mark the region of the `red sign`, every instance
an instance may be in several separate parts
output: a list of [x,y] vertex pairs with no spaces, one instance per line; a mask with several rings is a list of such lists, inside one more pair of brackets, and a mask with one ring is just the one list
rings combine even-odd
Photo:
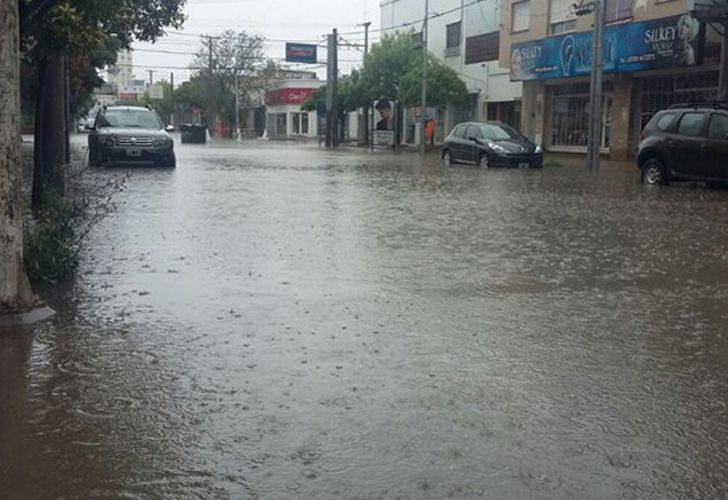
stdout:
[[280,89],[269,91],[266,95],[266,105],[302,105],[314,93],[315,89],[305,88],[288,88],[284,89]]

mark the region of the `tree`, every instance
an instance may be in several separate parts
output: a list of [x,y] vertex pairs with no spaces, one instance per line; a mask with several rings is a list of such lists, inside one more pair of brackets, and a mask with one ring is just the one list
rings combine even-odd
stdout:
[[[450,105],[462,105],[467,103],[468,94],[466,85],[458,76],[456,72],[431,55],[428,59],[428,83],[427,106],[443,109]],[[413,65],[405,74],[400,81],[397,97],[406,106],[421,106],[422,66]]]
[[[65,143],[66,115],[65,68],[81,70],[70,82],[79,84],[76,101],[83,102],[93,89],[88,87],[96,83],[91,72],[113,63],[119,50],[130,47],[133,39],[153,41],[163,35],[165,27],[179,28],[184,20],[181,10],[185,0],[19,0],[22,13],[22,41],[26,60],[37,69],[38,80],[36,102],[34,198],[34,208],[39,209],[45,187],[50,184],[57,190],[63,191],[62,167],[66,158]],[[84,65],[71,65],[68,61],[83,61]]]
[[201,44],[192,64],[195,74],[191,80],[196,80],[183,92],[183,97],[195,102],[188,102],[184,104],[199,106],[204,109],[207,122],[213,124],[218,116],[230,129],[236,121],[235,97],[238,91],[241,105],[247,102],[250,94],[260,88],[261,76],[270,72],[271,66],[264,56],[262,37],[249,34],[245,31],[237,32],[228,30],[217,36],[201,36]]
[[21,180],[20,94],[19,90],[20,80],[19,21],[18,0],[0,0],[0,65],[3,69],[0,73],[0,116],[0,195],[0,313],[16,313],[30,309],[34,304],[34,299],[23,264],[22,254],[23,244],[23,221],[20,184]]

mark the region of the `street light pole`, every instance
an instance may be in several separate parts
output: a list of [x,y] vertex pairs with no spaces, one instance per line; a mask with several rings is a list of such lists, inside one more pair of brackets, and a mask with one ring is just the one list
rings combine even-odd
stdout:
[[421,126],[420,135],[420,154],[424,156],[426,151],[425,111],[427,103],[428,55],[428,33],[429,29],[428,25],[429,11],[429,0],[425,0],[425,9],[422,38],[423,61],[422,76],[421,101],[421,111],[420,122]]
[[587,3],[583,2],[573,6],[576,15],[581,16],[594,13],[594,20],[592,46],[592,68],[590,82],[590,98],[588,110],[589,118],[588,127],[586,169],[591,170],[598,170],[600,166],[600,154],[602,139],[603,117],[603,78],[604,56],[605,7],[605,0],[594,0]]
[[236,116],[236,140],[241,141],[240,121],[239,112],[240,105],[239,100],[239,70],[240,69],[236,68],[235,79],[235,102],[236,112],[235,110]]

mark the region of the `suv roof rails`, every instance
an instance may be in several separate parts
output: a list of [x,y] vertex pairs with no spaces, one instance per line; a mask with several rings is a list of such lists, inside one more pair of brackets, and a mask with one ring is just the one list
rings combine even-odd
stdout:
[[728,110],[728,101],[693,101],[678,103],[672,105],[667,109],[692,108],[711,108]]

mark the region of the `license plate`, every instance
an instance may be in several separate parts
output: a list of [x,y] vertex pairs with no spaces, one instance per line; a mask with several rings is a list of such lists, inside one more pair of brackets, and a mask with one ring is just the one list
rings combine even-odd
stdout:
[[127,149],[126,153],[128,157],[140,157],[141,155],[141,150],[139,149]]
[[529,163],[519,163],[519,168],[530,168],[530,167]]

